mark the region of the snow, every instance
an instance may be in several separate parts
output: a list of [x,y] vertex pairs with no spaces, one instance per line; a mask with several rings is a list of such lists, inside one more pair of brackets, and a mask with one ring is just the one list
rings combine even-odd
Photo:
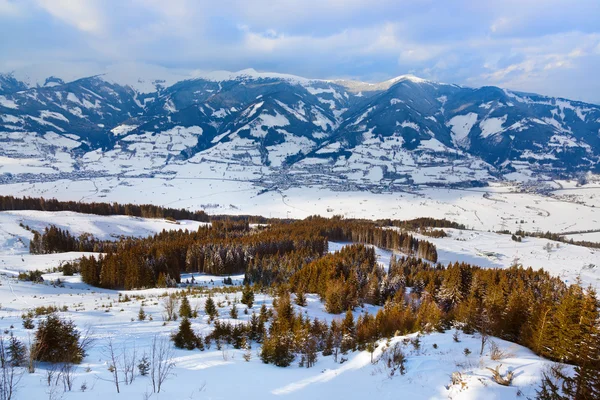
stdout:
[[471,113],[473,112],[463,115],[458,115],[454,117],[448,121],[447,125],[451,127],[452,135],[453,138],[456,143],[465,143],[472,128],[477,121],[478,117],[479,116],[475,113]]
[[418,124],[408,121],[404,121],[401,123],[396,122],[396,126],[400,126],[403,128],[410,128],[418,132],[420,131]]
[[[453,331],[421,335],[421,347],[417,350],[408,342],[418,334],[392,337],[387,346],[400,345],[406,357],[406,374],[390,377],[381,358],[387,340],[378,341],[373,355],[365,351],[348,352],[345,363],[336,363],[332,356],[324,357],[320,353],[314,368],[299,368],[295,362],[285,369],[262,363],[258,356],[259,344],[253,343],[250,361],[243,360],[244,351],[224,345],[221,351],[214,346],[204,351],[173,350],[174,374],[165,381],[163,392],[152,398],[224,398],[241,397],[267,399],[346,398],[350,399],[376,396],[380,398],[396,398],[398,393],[415,398],[440,399],[511,399],[534,396],[543,372],[551,363],[521,346],[495,338],[491,338],[506,354],[500,361],[491,360],[488,346],[481,357],[478,352],[481,340],[478,334],[460,334],[458,343],[453,340]],[[154,334],[167,339],[179,323],[162,322],[162,296],[177,289],[154,289],[121,291],[93,288],[83,283],[78,275],[69,277],[46,271],[43,284],[19,281],[14,278],[19,271],[52,268],[85,253],[68,253],[45,255],[28,255],[28,241],[33,234],[17,225],[21,222],[39,230],[51,222],[74,233],[91,232],[101,238],[111,239],[119,235],[143,236],[165,229],[197,229],[200,223],[180,220],[181,226],[163,220],[116,216],[98,216],[64,212],[17,211],[0,213],[0,288],[0,318],[16,337],[26,342],[30,332],[22,327],[21,314],[34,307],[53,305],[68,310],[59,312],[61,317],[72,319],[79,329],[90,327],[95,341],[83,363],[76,367],[74,390],[63,394],[63,399],[90,398],[114,398],[116,391],[110,379],[106,349],[107,339],[111,337],[119,352],[126,346],[130,351],[135,347],[139,357],[148,350]],[[45,380],[47,365],[41,363],[33,374],[24,374],[16,398],[37,398],[49,391]],[[465,231],[467,241],[457,241],[452,238],[439,239],[440,244],[448,242],[441,253],[442,257],[451,257],[461,246],[486,248],[486,240],[493,241],[489,233]],[[308,294],[306,307],[293,306],[297,312],[329,322],[335,318],[340,319],[344,316],[328,314],[316,295]],[[207,333],[212,329],[204,312],[205,295],[189,297],[192,308],[198,307],[200,315],[192,320],[192,327],[196,332]],[[221,320],[236,322],[229,318],[227,301],[239,301],[242,292],[238,291],[229,294],[213,293]],[[131,385],[121,384],[121,396],[136,398],[150,387],[149,378],[138,376]],[[511,370],[516,371],[513,383],[509,388],[495,384],[487,367],[493,368],[501,363],[502,371]],[[223,286],[223,277],[193,274],[196,285],[208,288]],[[272,309],[273,298],[266,294],[256,294],[253,310],[257,311],[263,304]],[[387,269],[392,252],[375,247],[378,262]],[[355,318],[364,312],[377,313],[378,307],[366,304],[354,311]],[[452,372],[461,372],[463,385],[451,385]],[[142,303],[145,312],[153,320],[138,321],[137,315]],[[329,251],[336,251],[349,243],[329,242]],[[247,321],[251,316],[242,312],[243,306],[239,304],[239,321]],[[234,284],[241,285],[244,275],[232,276]],[[58,277],[64,286],[55,286],[50,283]],[[504,252],[507,246],[493,247],[495,252]],[[79,389],[84,382],[88,388],[84,394]],[[183,274],[182,280],[191,279],[191,274]],[[464,348],[472,349],[470,355],[464,355]],[[125,294],[131,300],[123,302]],[[450,229],[452,236],[459,234]]]
[[18,105],[12,100],[6,98],[6,96],[4,96],[0,95],[0,106],[3,107],[14,109],[18,109]]
[[69,123],[70,122],[66,117],[59,113],[46,110],[44,110],[40,112],[40,118],[45,119],[45,118],[49,118],[62,121]]
[[121,136],[126,134],[133,130],[137,129],[138,127],[139,126],[135,125],[122,124],[110,130],[116,136]]
[[481,137],[486,138],[500,133],[505,129],[501,126],[506,122],[508,115],[504,115],[503,117],[488,118],[482,121],[479,125],[481,129]]

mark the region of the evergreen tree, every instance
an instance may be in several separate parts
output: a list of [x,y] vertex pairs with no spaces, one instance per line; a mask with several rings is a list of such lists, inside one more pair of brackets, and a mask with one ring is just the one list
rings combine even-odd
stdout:
[[306,296],[303,290],[302,289],[298,289],[295,294],[295,302],[298,306],[305,307],[307,304]]
[[178,331],[172,336],[172,340],[177,348],[182,348],[190,350],[195,349],[198,345],[198,338],[191,328],[191,323],[187,317],[184,317],[181,321]]
[[350,350],[354,350],[356,343],[356,333],[353,315],[351,310],[349,308],[346,313],[344,320],[342,322],[342,330],[343,336],[341,344],[341,350],[343,354]]
[[235,302],[232,306],[232,308],[230,310],[230,317],[234,319],[237,319],[238,317],[238,313],[237,308],[235,304]]
[[205,304],[205,312],[209,317],[210,321],[218,317],[218,311],[215,304],[214,300],[209,296],[206,301]]
[[84,350],[79,343],[80,335],[72,321],[60,319],[56,314],[49,314],[46,319],[39,322],[37,331],[35,332],[34,349],[35,358],[37,361],[57,363],[62,362],[79,363],[85,355]]
[[138,314],[138,320],[140,321],[144,321],[146,318],[146,314],[142,306],[141,305]]
[[192,318],[192,311],[188,298],[184,295],[181,300],[181,304],[179,309],[179,313],[182,318]]
[[24,365],[27,357],[27,349],[25,345],[12,334],[11,332],[7,348],[9,362],[13,366],[19,367]]
[[575,344],[574,355],[571,357],[576,361],[575,376],[571,379],[567,381],[565,393],[576,399],[600,399],[600,320],[599,311],[600,303],[597,298],[596,293],[592,288],[589,288],[582,301],[582,308],[580,309],[578,340]]
[[246,305],[248,308],[252,308],[254,301],[254,292],[250,286],[251,285],[245,284],[242,293],[241,303]]
[[141,376],[147,376],[150,370],[151,365],[146,354],[144,354],[142,358],[140,360],[138,366],[138,370]]

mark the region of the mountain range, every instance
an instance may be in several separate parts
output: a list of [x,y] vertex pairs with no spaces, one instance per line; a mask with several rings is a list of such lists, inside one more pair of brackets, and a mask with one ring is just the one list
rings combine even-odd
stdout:
[[235,179],[252,181],[268,188],[319,184],[337,188],[390,189],[418,185],[453,186],[485,185],[488,181],[524,181],[571,177],[600,169],[600,106],[493,87],[472,88],[434,82],[407,75],[376,84],[345,80],[316,80],[281,74],[261,73],[251,69],[235,72],[194,73],[190,75],[130,70],[125,73],[115,70],[106,73],[69,79],[56,75],[33,79],[16,72],[0,75],[0,180],[4,183],[35,180],[76,179],[103,176]]

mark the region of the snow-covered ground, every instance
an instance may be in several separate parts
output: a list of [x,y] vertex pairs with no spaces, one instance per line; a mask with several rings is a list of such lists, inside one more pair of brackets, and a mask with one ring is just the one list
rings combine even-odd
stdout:
[[[243,359],[244,351],[225,346],[219,351],[214,345],[207,351],[174,350],[174,374],[166,381],[162,394],[150,397],[158,399],[221,399],[242,397],[252,399],[278,398],[297,399],[363,398],[370,396],[385,399],[397,398],[398,394],[417,399],[514,399],[520,396],[533,397],[542,373],[550,364],[523,347],[497,339],[493,339],[507,355],[501,360],[491,361],[488,349],[481,358],[478,352],[480,340],[477,335],[460,334],[460,342],[454,342],[451,331],[422,336],[419,351],[410,344],[402,344],[404,337],[394,337],[388,346],[400,343],[407,358],[405,375],[390,376],[384,362],[378,361],[386,344],[384,340],[380,341],[371,361],[369,352],[353,352],[343,356],[348,360],[342,364],[334,362],[333,357],[319,357],[315,366],[309,369],[298,367],[296,363],[286,369],[263,364],[258,356],[259,346],[254,343],[249,363]],[[55,305],[69,309],[60,316],[71,318],[80,328],[91,327],[95,343],[84,362],[77,366],[73,391],[63,394],[63,399],[116,398],[143,398],[143,393],[151,392],[149,378],[138,376],[131,385],[121,384],[121,394],[117,395],[108,370],[107,339],[111,337],[118,352],[136,350],[138,357],[149,350],[151,340],[156,333],[166,338],[178,326],[176,322],[162,323],[162,296],[165,289],[119,292],[93,288],[81,283],[77,277],[65,277],[64,288],[18,281],[12,277],[0,276],[1,328],[10,329],[22,340],[27,341],[32,332],[22,328],[21,315],[23,311],[40,306]],[[15,399],[46,398],[50,390],[46,382],[46,365],[40,365],[34,374],[24,374]],[[325,313],[321,303],[315,295],[307,295],[308,307],[296,307],[297,311],[322,319],[343,318]],[[503,387],[493,382],[488,368],[500,365],[504,374],[508,369],[516,372],[512,387]],[[200,309],[200,317],[193,320],[193,329],[207,334],[210,330],[203,308],[206,296],[193,297],[189,301]],[[220,320],[230,320],[228,302],[240,301],[240,292],[213,296],[219,307]],[[263,303],[272,307],[272,297],[257,294],[253,309],[258,310]],[[142,302],[146,313],[153,320],[137,321],[137,315]],[[451,385],[452,372],[461,372],[463,384]],[[248,320],[249,314],[242,313],[244,307],[238,303],[239,321]],[[375,312],[373,307],[356,310],[355,317],[364,311]],[[127,302],[119,302],[126,294],[132,298]],[[60,275],[44,275],[49,280]],[[465,355],[464,348],[471,350],[471,355]],[[87,386],[86,392],[80,391],[83,384]],[[212,277],[217,283],[222,278]]]
[[56,254],[34,255],[29,254],[29,242],[33,237],[33,233],[19,225],[23,224],[33,230],[43,231],[45,227],[53,225],[77,235],[84,233],[91,233],[97,238],[105,240],[112,240],[122,236],[144,237],[164,230],[181,229],[195,230],[205,223],[193,221],[183,220],[177,224],[161,219],[149,219],[125,216],[102,216],[69,212],[53,212],[29,211],[16,211],[0,212],[0,271],[17,274],[24,270],[45,270],[58,266],[61,262],[70,261],[78,258],[87,253],[73,252]]
[[516,242],[511,239],[511,235],[490,232],[449,229],[444,229],[449,236],[444,238],[434,238],[418,235],[416,236],[432,242],[436,245],[438,253],[438,261],[444,264],[457,261],[462,261],[484,267],[506,268],[516,263],[525,267],[542,268],[555,276],[559,276],[568,283],[575,283],[576,279],[580,278],[584,286],[590,285],[600,290],[600,249],[577,246],[539,238],[527,237],[523,238],[521,242]]
[[[163,393],[149,397],[159,399],[223,399],[243,396],[250,399],[267,398],[301,399],[362,398],[369,396],[385,399],[398,398],[399,394],[414,399],[501,399],[534,398],[543,371],[551,364],[527,349],[512,343],[494,339],[507,354],[502,360],[491,360],[488,349],[479,357],[480,338],[476,335],[461,334],[460,343],[455,343],[450,332],[423,335],[420,349],[416,350],[410,343],[401,345],[407,357],[407,374],[390,377],[384,362],[379,360],[386,343],[380,340],[372,364],[369,352],[354,352],[346,355],[347,361],[342,364],[334,362],[333,357],[319,357],[315,367],[308,369],[298,367],[296,363],[286,369],[263,364],[258,356],[259,346],[254,343],[249,363],[244,360],[244,351],[225,346],[220,351],[213,346],[207,351],[174,350],[175,373],[165,382]],[[177,328],[178,322],[163,323],[162,297],[168,290],[162,289],[119,291],[94,288],[82,283],[79,276],[65,277],[58,273],[44,274],[45,284],[18,281],[15,276],[21,270],[53,268],[63,261],[78,258],[83,253],[70,253],[46,255],[28,255],[28,248],[32,233],[20,227],[19,222],[39,231],[51,223],[76,234],[89,232],[102,239],[111,239],[121,235],[144,236],[166,229],[196,229],[201,223],[182,220],[178,226],[163,220],[118,216],[98,216],[64,212],[17,211],[0,213],[0,329],[12,331],[26,343],[33,332],[23,329],[21,316],[24,311],[43,305],[67,306],[68,311],[59,313],[73,320],[79,328],[92,327],[95,344],[83,363],[76,368],[74,390],[63,395],[63,399],[114,398],[120,397],[142,398],[150,386],[149,378],[138,376],[132,385],[121,384],[121,394],[117,395],[108,370],[107,339],[112,338],[120,352],[124,346],[130,351],[135,347],[139,358],[148,349],[155,333],[166,337]],[[487,267],[506,267],[517,261],[525,266],[542,267],[570,282],[580,273],[584,282],[599,286],[600,251],[564,244],[547,251],[544,247],[548,240],[525,237],[522,243],[513,242],[509,236],[482,231],[445,229],[451,236],[439,239],[423,237],[437,244],[440,262],[464,261]],[[40,365],[35,374],[23,374],[16,399],[41,398],[49,397],[45,365]],[[316,295],[307,295],[307,307],[295,306],[298,312],[327,321],[343,316],[328,314]],[[205,295],[190,296],[191,307],[199,306],[200,316],[193,320],[193,329],[206,334],[211,328],[204,313]],[[229,320],[230,303],[239,302],[241,292],[213,295],[219,307],[220,319]],[[513,386],[503,387],[493,382],[488,367],[494,368],[501,364],[501,372],[516,371]],[[194,274],[196,285],[208,288],[223,286],[223,277]],[[357,202],[355,209],[368,208],[376,204],[376,195],[362,194],[362,199],[339,195],[340,200]],[[271,308],[273,297],[257,293],[253,309],[258,310],[263,303]],[[311,204],[301,204],[301,193],[286,197],[283,204],[296,204],[304,209],[312,209]],[[379,263],[387,268],[392,252],[375,248]],[[364,312],[375,313],[378,307],[366,305],[355,310],[355,317]],[[138,321],[137,315],[141,304],[152,320]],[[436,202],[423,197],[423,209],[434,210]],[[250,315],[243,312],[245,306],[238,304],[239,321],[247,320]],[[336,251],[348,243],[329,242],[329,251]],[[462,383],[453,385],[451,375],[460,371]],[[418,216],[417,212],[403,204],[409,217]],[[388,345],[403,343],[404,337],[395,337]],[[65,283],[63,287],[50,284],[58,277]],[[241,284],[243,276],[232,276],[234,284]],[[131,297],[129,302],[119,302],[119,295]],[[474,207],[478,214],[486,212],[485,207]],[[333,203],[319,198],[314,200],[318,204]],[[498,198],[517,195],[499,193]],[[80,391],[83,384],[88,387],[85,392]],[[184,275],[182,280],[191,279],[191,275]],[[583,268],[594,263],[596,268]],[[286,206],[280,212],[294,208]],[[464,348],[472,352],[465,356]]]
[[484,188],[462,190],[439,188],[424,189],[414,192],[374,193],[363,191],[334,191],[322,186],[313,186],[263,192],[249,179],[260,179],[260,170],[246,169],[246,180],[238,180],[241,172],[228,167],[222,170],[200,163],[195,167],[195,174],[203,178],[103,178],[80,180],[61,180],[52,182],[0,185],[0,195],[55,197],[60,200],[117,202],[124,203],[151,203],[163,206],[195,210],[202,209],[211,214],[250,214],[284,218],[288,217],[301,218],[316,214],[325,216],[342,215],[351,218],[376,219],[380,218],[407,219],[426,216],[444,218],[465,224],[470,228],[495,231],[506,229],[514,231],[520,228],[527,231],[549,231],[558,233],[596,229],[600,226],[600,188],[596,183],[577,188],[569,182],[559,182],[565,189],[555,191],[551,197],[527,193],[516,193],[513,186],[495,185]]

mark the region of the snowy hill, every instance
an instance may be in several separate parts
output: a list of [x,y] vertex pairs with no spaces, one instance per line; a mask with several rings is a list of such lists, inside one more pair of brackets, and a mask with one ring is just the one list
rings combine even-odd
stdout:
[[45,73],[33,69],[0,75],[0,171],[2,183],[37,180],[76,179],[104,176],[144,176],[197,177],[205,174],[260,183],[264,187],[301,187],[312,182],[342,189],[400,188],[408,185],[467,186],[480,185],[493,180],[525,180],[574,175],[598,168],[600,157],[600,107],[579,102],[513,92],[489,86],[477,89],[437,83],[406,75],[376,84],[359,82],[317,80],[282,74],[264,73],[250,69],[237,72],[184,72],[149,66],[126,65],[99,69],[85,66],[67,74],[57,66]]
[[[514,343],[492,337],[480,356],[481,336],[477,333],[469,334],[453,330],[442,332],[402,335],[377,341],[372,355],[367,351],[350,351],[337,357],[320,355],[313,368],[299,368],[296,362],[286,369],[263,363],[259,357],[260,343],[254,343],[251,351],[236,349],[229,343],[209,346],[203,351],[174,349],[170,358],[174,366],[161,392],[150,398],[177,399],[227,398],[245,396],[249,398],[328,399],[333,397],[358,398],[375,395],[383,399],[397,398],[399,393],[418,399],[501,399],[534,398],[543,374],[555,364]],[[119,235],[142,236],[165,229],[197,229],[198,222],[183,221],[176,225],[163,220],[116,216],[103,216],[65,212],[18,211],[0,213],[0,288],[0,314],[3,329],[8,329],[25,344],[33,331],[24,328],[22,314],[44,307],[53,306],[60,309],[59,317],[71,319],[83,332],[89,327],[94,342],[82,363],[73,368],[73,390],[61,390],[62,382],[47,384],[51,363],[39,363],[35,373],[23,373],[15,398],[34,398],[57,392],[65,399],[116,398],[106,349],[110,337],[122,360],[140,357],[151,352],[151,343],[156,336],[167,341],[180,323],[163,321],[165,294],[177,292],[177,288],[122,291],[95,288],[83,283],[80,275],[67,276],[54,272],[44,273],[44,283],[25,282],[15,278],[20,271],[51,269],[66,261],[80,257],[83,253],[28,254],[28,242],[34,234],[21,227],[20,223],[39,230],[51,223],[75,233],[90,232],[100,238],[109,239]],[[212,296],[217,304],[221,322],[240,323],[248,322],[253,311],[258,311],[263,304],[269,309],[273,308],[273,296],[257,293],[254,305],[248,314],[241,312],[236,320],[228,317],[231,304],[239,303],[241,286],[219,292],[224,277],[195,274],[197,285],[188,295],[192,308],[199,310],[199,316],[191,321],[193,330],[205,335],[215,328],[204,311],[208,290],[213,289]],[[473,261],[477,247],[485,248],[494,234],[477,231],[465,231],[466,241],[454,242],[459,233],[451,229],[452,236],[437,241],[445,261]],[[306,306],[293,305],[296,312],[321,321],[342,320],[343,314],[329,314],[317,295],[308,293]],[[136,373],[133,381],[120,387],[121,394],[135,398],[152,391],[150,378]],[[404,373],[391,369],[385,357],[397,345],[406,357]],[[496,384],[489,369],[499,368],[502,374],[512,371],[515,378],[509,387]],[[375,314],[380,307],[366,304],[354,310],[354,319],[367,313]],[[565,245],[555,251],[565,256],[578,257],[576,246]],[[386,265],[389,261],[390,251],[376,249],[379,261]],[[534,267],[545,264],[545,260],[534,255],[529,259]],[[497,251],[508,254],[509,235],[503,235],[507,244]],[[339,250],[343,245],[330,242],[330,251]],[[147,317],[139,321],[139,311],[142,306]],[[234,284],[239,285],[243,276],[234,276]],[[34,316],[36,326],[45,317]],[[504,259],[490,265],[503,267]],[[491,342],[498,346],[499,352],[493,353]],[[572,366],[564,365],[565,372],[572,373]],[[229,377],[235,377],[235,384],[228,384]],[[52,284],[58,278],[63,284]],[[522,243],[529,252],[528,243]]]

